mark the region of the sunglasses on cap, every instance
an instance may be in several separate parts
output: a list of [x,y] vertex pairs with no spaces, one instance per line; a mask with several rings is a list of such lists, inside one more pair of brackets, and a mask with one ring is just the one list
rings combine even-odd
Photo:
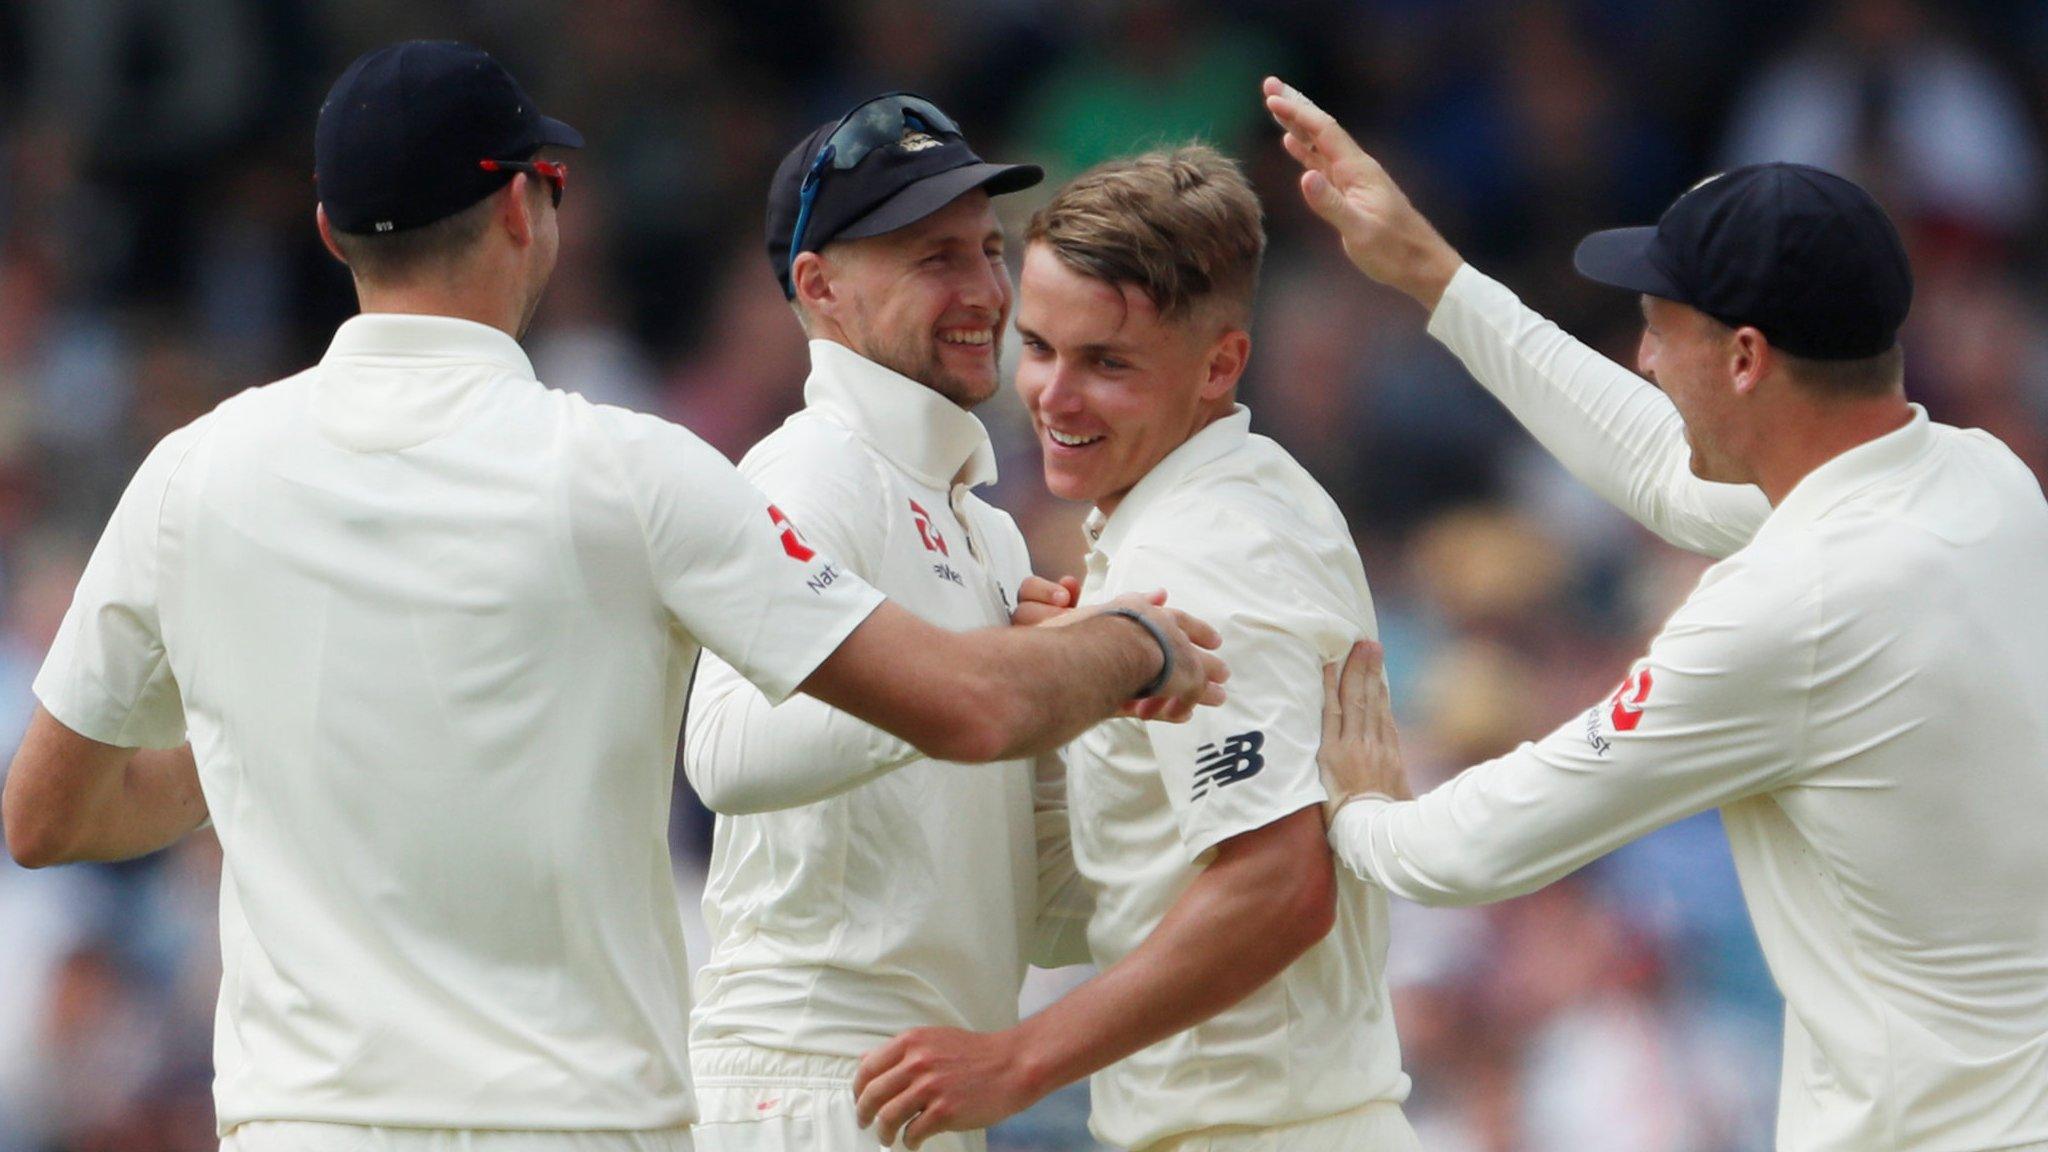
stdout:
[[812,211],[827,170],[850,171],[875,150],[901,142],[907,130],[962,135],[958,125],[934,104],[920,97],[902,92],[875,98],[850,110],[827,136],[806,173],[799,191],[799,207],[789,246],[790,259],[801,253]]
[[485,172],[521,172],[545,180],[550,186],[553,206],[559,210],[564,194],[568,169],[566,163],[555,161],[503,161],[486,159],[479,161],[479,167]]

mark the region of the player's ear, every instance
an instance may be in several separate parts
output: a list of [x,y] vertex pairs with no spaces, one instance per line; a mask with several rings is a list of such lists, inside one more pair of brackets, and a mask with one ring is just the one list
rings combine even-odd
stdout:
[[1738,395],[1749,395],[1754,392],[1775,359],[1775,351],[1760,330],[1748,325],[1734,330],[1728,354],[1732,386]]
[[316,204],[316,227],[326,249],[336,260],[347,267],[348,261],[334,239],[331,224],[324,209],[324,205]]
[[517,247],[524,248],[534,243],[537,212],[530,194],[534,181],[527,172],[515,172],[512,180],[495,195],[501,196],[500,205],[495,215]]
[[795,300],[814,314],[831,315],[838,305],[838,295],[829,263],[816,251],[807,251],[799,254],[791,264],[790,279],[795,292]]
[[1212,346],[1208,357],[1206,378],[1199,393],[1204,401],[1220,401],[1232,393],[1248,364],[1251,345],[1249,334],[1241,328],[1233,327],[1220,335]]

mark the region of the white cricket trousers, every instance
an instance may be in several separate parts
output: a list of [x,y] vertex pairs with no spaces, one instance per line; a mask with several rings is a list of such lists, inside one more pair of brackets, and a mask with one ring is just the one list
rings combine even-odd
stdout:
[[1145,1152],[1420,1152],[1421,1145],[1399,1106],[1390,1102],[1375,1102],[1344,1113],[1303,1122],[1266,1128],[1218,1127],[1184,1134],[1146,1147]]
[[689,1128],[627,1131],[581,1130],[572,1131],[410,1128],[295,1121],[252,1121],[235,1126],[221,1139],[220,1152],[694,1152]]
[[[860,1128],[852,1086],[858,1067],[858,1060],[781,1052],[744,1046],[691,1046],[690,1055],[700,1118],[693,1131],[697,1152],[877,1152],[884,1148],[871,1131]],[[924,1142],[919,1152],[987,1152],[982,1132],[941,1134]]]

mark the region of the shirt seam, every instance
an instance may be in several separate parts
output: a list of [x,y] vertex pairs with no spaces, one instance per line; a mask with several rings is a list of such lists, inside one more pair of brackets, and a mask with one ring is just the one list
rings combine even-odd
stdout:
[[[1807,764],[1811,749],[1813,700],[1824,624],[1827,618],[1826,565],[1821,541],[1815,539],[1809,546],[1814,567],[1811,622],[1816,632],[1809,645],[1805,680],[1807,690],[1801,693],[1802,701],[1799,739],[1793,765]],[[1884,1051],[1880,1063],[1883,1073],[1883,1085],[1878,1097],[1884,1114],[1883,1129],[1895,1133],[1901,1130],[1896,1082],[1898,1071],[1892,1021],[1882,1002],[1871,1005],[1879,1021]],[[1865,950],[1855,931],[1851,918],[1843,917],[1843,942],[1854,970],[1868,985],[1873,977]],[[1823,862],[1828,888],[1834,892],[1840,892],[1840,880],[1831,866]]]
[[[164,636],[162,591],[164,580],[163,534],[164,516],[173,484],[195,450],[214,435],[217,428],[217,420],[208,420],[207,426],[193,435],[190,443],[184,446],[166,472],[157,500],[150,535],[150,546],[152,571],[151,592],[154,629],[158,652],[149,674],[142,682],[146,686],[154,681],[157,673],[168,663],[169,655]],[[140,698],[129,702],[120,728],[121,736],[132,737],[132,726]],[[184,708],[183,693],[180,689],[180,711]]]

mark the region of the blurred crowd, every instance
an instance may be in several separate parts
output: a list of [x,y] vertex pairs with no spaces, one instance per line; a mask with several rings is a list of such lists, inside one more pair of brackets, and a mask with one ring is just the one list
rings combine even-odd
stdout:
[[[325,86],[358,51],[401,37],[455,37],[484,44],[591,143],[571,160],[560,269],[527,344],[545,382],[682,421],[735,458],[799,403],[806,347],[761,254],[761,208],[773,163],[808,127],[881,90],[915,89],[952,111],[986,158],[1044,163],[1055,181],[1123,151],[1200,136],[1244,161],[1265,197],[1272,242],[1246,395],[1255,423],[1312,467],[1350,513],[1372,582],[1418,787],[1537,735],[1605,695],[1702,569],[1601,505],[1544,457],[1424,333],[1420,311],[1354,275],[1301,202],[1255,93],[1262,74],[1283,74],[1350,124],[1469,258],[1586,340],[1631,363],[1635,302],[1570,274],[1570,245],[1594,226],[1650,222],[1675,193],[1714,169],[1764,159],[1804,159],[1856,177],[1881,195],[1906,234],[1919,281],[1907,344],[1909,391],[1940,420],[1988,429],[2048,475],[2048,213],[2043,213],[2048,7],[2027,0],[933,0],[17,0],[0,6],[0,739],[11,749],[33,704],[28,687],[111,505],[149,445],[233,393],[309,365],[354,304],[346,272],[326,258],[312,226],[311,127]],[[1742,1152],[1770,1147],[1780,1010],[1744,913],[1717,818],[1710,812],[1667,829],[1541,893],[1481,911],[1397,907],[1390,964],[1417,1128],[1433,1152]],[[214,1147],[209,1091],[219,847],[206,832],[149,860],[25,873],[0,856],[0,1152],[193,1152]],[[984,411],[1002,453],[996,500],[1019,515],[1043,572],[1078,572],[1081,510],[1045,495],[1022,409],[1007,395]],[[996,1132],[993,1148],[1087,1150],[1085,1088],[1059,1094]],[[674,825],[680,900],[692,921],[711,821],[679,779]],[[1051,185],[998,202],[1016,225]],[[1065,972],[1034,981],[1034,998],[1075,979]]]

